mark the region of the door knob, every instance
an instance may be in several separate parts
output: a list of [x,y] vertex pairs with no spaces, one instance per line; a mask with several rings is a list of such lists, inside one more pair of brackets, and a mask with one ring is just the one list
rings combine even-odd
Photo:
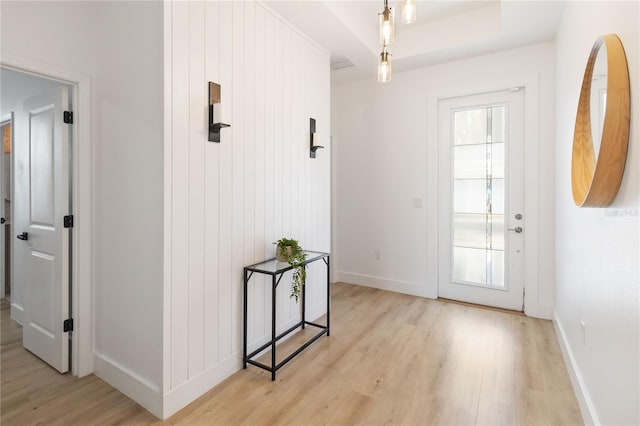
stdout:
[[507,230],[512,231],[517,233],[521,233],[523,232],[523,228],[520,226],[518,226],[514,228],[510,228]]
[[28,240],[28,233],[26,232],[22,232],[21,234],[17,235],[17,238],[21,240],[26,241]]
[[6,221],[5,218],[0,218],[0,224],[5,224]]

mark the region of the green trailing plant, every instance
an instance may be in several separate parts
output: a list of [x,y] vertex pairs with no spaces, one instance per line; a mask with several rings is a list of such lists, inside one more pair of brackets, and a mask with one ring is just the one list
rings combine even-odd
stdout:
[[307,255],[300,246],[297,240],[293,239],[282,238],[276,242],[278,250],[277,255],[278,258],[287,262],[293,267],[292,284],[290,297],[295,299],[296,303],[298,302],[302,287],[306,280],[306,272],[305,263]]

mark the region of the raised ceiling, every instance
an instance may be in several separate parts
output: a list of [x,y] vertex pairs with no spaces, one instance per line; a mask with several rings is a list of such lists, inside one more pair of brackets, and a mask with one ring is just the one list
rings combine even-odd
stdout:
[[[563,1],[494,1],[474,0],[444,1],[416,0],[418,15],[415,24],[405,24],[400,21],[401,0],[390,0],[389,4],[396,10],[396,41],[389,47],[392,57],[394,72],[406,70],[541,42],[553,40],[562,14]],[[265,1],[266,4],[305,33],[313,40],[331,53],[333,68],[331,77],[334,83],[376,78],[376,61],[381,49],[378,40],[377,13],[382,9],[383,1],[339,1],[300,0],[296,1]]]

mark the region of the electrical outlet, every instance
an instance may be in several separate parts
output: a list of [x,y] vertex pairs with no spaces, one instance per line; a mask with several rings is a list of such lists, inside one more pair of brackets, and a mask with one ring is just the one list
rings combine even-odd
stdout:
[[381,259],[380,251],[379,250],[375,250],[374,253],[374,259],[377,260],[381,260]]
[[420,209],[423,208],[423,199],[421,198],[414,198],[412,201],[412,207]]
[[583,345],[586,345],[586,326],[584,321],[582,320],[581,319],[580,324],[581,336]]

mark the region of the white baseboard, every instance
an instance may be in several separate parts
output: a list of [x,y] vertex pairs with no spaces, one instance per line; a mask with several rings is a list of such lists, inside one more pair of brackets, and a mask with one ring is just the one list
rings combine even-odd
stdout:
[[[229,357],[163,395],[160,392],[159,388],[147,382],[102,354],[95,354],[94,366],[96,375],[135,401],[156,416],[162,419],[166,419],[193,401],[242,368],[242,353],[234,353]],[[312,321],[324,315],[326,310],[326,300],[307,309],[307,317]],[[251,347],[257,347],[269,340],[270,336],[264,336],[251,343]],[[300,319],[294,319],[279,327],[279,332],[286,330],[295,324]]]
[[163,409],[162,411],[163,399],[159,387],[153,385],[106,356],[101,354],[96,353],[94,357],[94,374],[117,389],[119,391],[135,401],[156,416],[162,419]]
[[161,415],[157,415],[162,419],[166,419],[208,391],[228,377],[242,368],[241,354],[236,353],[206,370],[200,374],[168,392],[164,396],[164,409]]
[[588,390],[584,382],[566,335],[556,311],[553,309],[553,322],[560,348],[572,382],[574,391],[580,407],[583,419],[584,425],[600,425],[595,408],[589,396]]
[[[336,271],[336,278],[338,282],[343,282],[348,284],[352,284],[411,295],[428,298],[437,299],[437,288],[435,291],[422,284],[416,283],[392,280],[373,276],[341,271]],[[525,312],[527,316],[538,318],[551,320],[553,317],[553,306],[547,305],[534,304],[528,303],[525,308]]]
[[389,291],[422,297],[436,299],[437,295],[425,285],[419,283],[391,280],[384,278],[342,271],[337,271],[336,274],[337,281]]
[[19,323],[21,325],[23,325],[23,315],[24,311],[23,306],[13,303],[11,303],[11,310],[10,314],[12,319]]

